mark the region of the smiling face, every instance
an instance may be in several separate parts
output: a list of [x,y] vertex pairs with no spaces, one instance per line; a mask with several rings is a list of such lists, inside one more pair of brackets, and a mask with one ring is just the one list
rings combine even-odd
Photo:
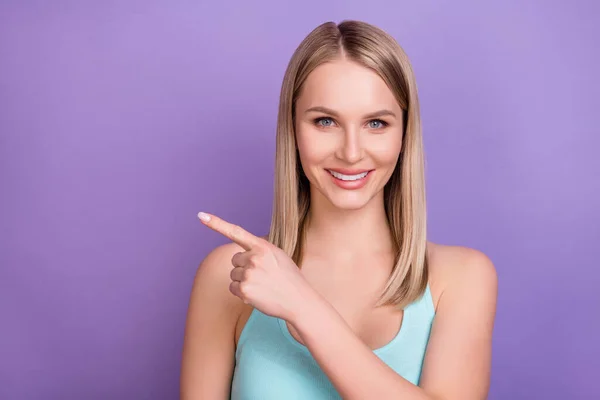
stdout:
[[383,190],[394,170],[401,150],[403,126],[402,111],[392,92],[377,73],[352,61],[342,59],[320,65],[310,73],[303,85],[301,94],[296,103],[295,131],[302,168],[310,183],[314,201],[321,196],[338,209],[360,209],[378,196],[383,197]]

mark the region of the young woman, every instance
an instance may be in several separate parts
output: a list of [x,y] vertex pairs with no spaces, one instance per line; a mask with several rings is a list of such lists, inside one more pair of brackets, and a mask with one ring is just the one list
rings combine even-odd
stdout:
[[212,251],[200,265],[192,290],[185,333],[181,378],[181,399],[333,399],[486,399],[490,379],[491,345],[497,293],[497,277],[490,259],[476,250],[427,242],[423,148],[416,83],[408,58],[396,41],[382,30],[363,22],[345,21],[340,24],[324,23],[309,34],[293,55],[283,81],[277,127],[274,207],[269,236],[260,238],[211,214],[198,214],[203,223],[233,241]]

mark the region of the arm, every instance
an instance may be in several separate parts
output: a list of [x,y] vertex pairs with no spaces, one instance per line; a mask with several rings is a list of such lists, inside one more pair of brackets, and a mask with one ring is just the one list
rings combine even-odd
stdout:
[[243,303],[229,292],[231,258],[240,248],[234,244],[227,244],[212,251],[199,266],[193,285],[188,310],[185,330],[180,381],[180,400],[213,399],[229,399],[230,389],[234,365],[235,342],[235,328]]
[[467,253],[460,265],[452,266],[452,280],[447,284],[439,303],[428,346],[421,378],[420,386],[416,386],[404,379],[382,361],[356,336],[337,312],[326,301],[315,295],[295,317],[292,323],[318,363],[344,399],[362,399],[366,398],[418,400],[456,400],[486,399],[490,376],[492,330],[496,304],[497,282],[495,270],[490,260],[483,254],[473,250],[463,249]]

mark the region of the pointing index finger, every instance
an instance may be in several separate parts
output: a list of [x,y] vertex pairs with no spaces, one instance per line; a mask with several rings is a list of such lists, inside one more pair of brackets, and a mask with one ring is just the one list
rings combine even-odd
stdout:
[[257,246],[258,246],[260,239],[239,226],[230,223],[216,216],[202,212],[198,214],[199,219],[207,226],[217,232],[220,233],[239,245],[247,251],[248,251]]

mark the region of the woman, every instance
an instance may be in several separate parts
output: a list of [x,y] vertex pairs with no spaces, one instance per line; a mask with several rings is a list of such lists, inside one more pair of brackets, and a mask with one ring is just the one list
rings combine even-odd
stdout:
[[485,399],[489,388],[492,333],[498,286],[494,266],[484,254],[472,249],[435,244],[427,241],[422,139],[416,83],[407,56],[393,38],[372,25],[356,21],[346,21],[338,25],[328,22],[312,31],[295,52],[286,71],[281,92],[276,144],[275,192],[272,222],[268,238],[260,238],[215,216],[200,212],[201,222],[234,241],[212,251],[200,265],[193,287],[186,324],[181,379],[181,399],[380,399]]

